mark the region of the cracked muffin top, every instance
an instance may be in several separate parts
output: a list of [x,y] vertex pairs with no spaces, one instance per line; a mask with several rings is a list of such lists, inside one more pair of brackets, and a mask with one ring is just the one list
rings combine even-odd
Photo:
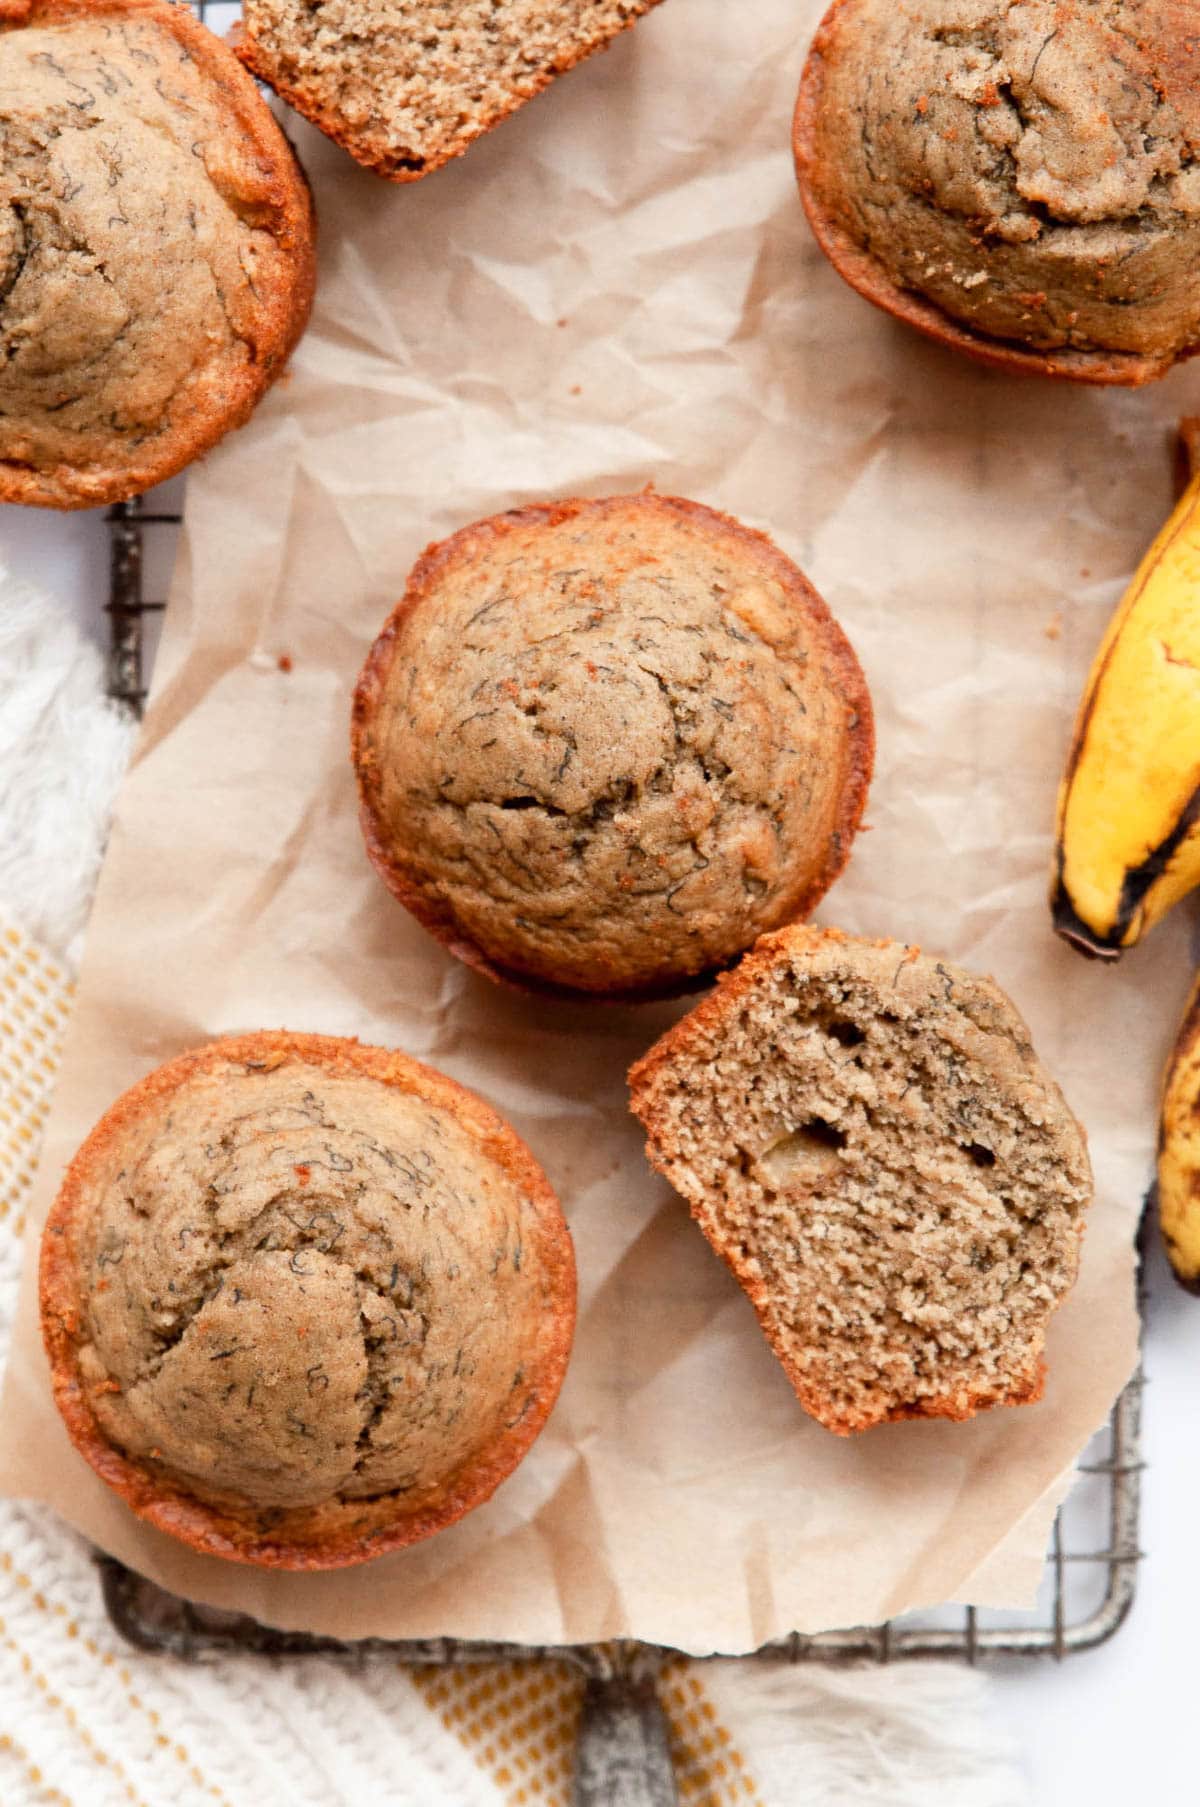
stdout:
[[484,1500],[519,1461],[546,1420],[564,1375],[574,1324],[574,1264],[569,1233],[545,1176],[513,1131],[473,1094],[406,1057],[335,1038],[262,1033],[215,1042],[153,1072],[113,1105],[76,1156],[42,1236],[42,1318],[57,1402],[80,1451],[143,1517],[202,1550],[243,1561],[285,1568],[334,1568],[429,1536]]
[[314,280],[313,221],[307,186],[283,134],[232,52],[182,8],[159,0],[0,0],[0,500],[70,509],[129,498],[172,475],[244,420],[280,370],[307,321]]
[[1200,347],[1200,45],[1193,0],[836,0],[818,32],[803,78],[795,122],[795,150],[803,200],[819,243],[843,276],[867,297],[936,338],[994,362],[1092,382],[1137,383],[1158,377]]
[[804,575],[764,536],[690,501],[649,494],[534,506],[477,523],[427,551],[367,660],[356,692],[352,741],[369,854],[392,891],[452,952],[489,975],[531,987],[630,997],[678,993],[730,962],[763,931],[808,912],[844,866],[863,809],[874,751],[867,686],[849,643]]

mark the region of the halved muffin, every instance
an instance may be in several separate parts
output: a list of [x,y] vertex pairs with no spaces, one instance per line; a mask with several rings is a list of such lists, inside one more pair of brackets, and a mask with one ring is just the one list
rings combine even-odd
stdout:
[[237,47],[244,64],[362,164],[394,182],[413,182],[443,166],[583,59],[606,47],[659,0],[452,0],[295,0],[244,0]]
[[56,1401],[79,1451],[140,1516],[203,1552],[280,1569],[325,1569],[356,1563],[432,1535],[487,1499],[523,1457],[548,1417],[565,1373],[575,1321],[575,1275],[571,1239],[554,1193],[526,1146],[485,1103],[446,1077],[402,1055],[333,1037],[263,1032],[218,1040],[155,1070],[113,1104],[74,1158],[42,1236],[41,1312]]
[[1083,1132],[1033,1051],[1025,1024],[995,983],[898,943],[797,926],[768,937],[632,1068],[632,1108],[647,1131],[649,1159],[682,1194],[709,1241],[744,1288],[804,1410],[839,1435],[914,1416],[966,1419],[987,1406],[1033,1402],[1043,1391],[1046,1323],[1074,1282],[1091,1177]]

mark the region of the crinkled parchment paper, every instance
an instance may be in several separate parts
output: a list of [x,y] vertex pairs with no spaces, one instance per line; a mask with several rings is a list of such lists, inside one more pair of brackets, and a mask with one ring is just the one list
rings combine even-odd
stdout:
[[[338,1633],[586,1640],[629,1634],[700,1650],[743,1651],[776,1634],[865,1621],[947,1598],[1016,1606],[1032,1597],[1055,1499],[1135,1358],[1132,1235],[1151,1160],[1156,1078],[1185,983],[1184,933],[1170,922],[1114,970],[1086,964],[1052,937],[1045,901],[1056,780],[1082,675],[1112,603],[1171,499],[1169,427],[1187,400],[1186,374],[1143,394],[1104,394],[986,373],[895,326],[847,291],[813,248],[793,186],[788,123],[816,0],[669,0],[635,30],[442,173],[412,188],[387,187],[301,128],[323,229],[318,309],[288,382],[190,478],[185,539],[145,729],[118,811],[46,1151],[3,1418],[4,1487],[48,1502],[97,1543],[175,1590],[284,1624]],[[901,1423],[843,1442],[804,1417],[741,1295],[671,1192],[645,1166],[622,1075],[678,1008],[546,1003],[494,988],[447,958],[384,892],[360,849],[347,744],[350,687],[365,652],[425,542],[479,516],[538,498],[627,491],[648,483],[725,508],[774,534],[823,591],[859,649],[879,710],[878,777],[852,866],[819,913],[824,922],[907,938],[994,974],[1013,994],[1091,1136],[1099,1185],[1077,1290],[1052,1325],[1045,1401],[957,1424]],[[33,1308],[35,1236],[66,1158],[115,1094],[164,1057],[221,1031],[283,1024],[399,1045],[475,1087],[511,1118],[546,1165],[575,1231],[581,1282],[580,1331],[562,1400],[532,1454],[491,1503],[428,1543],[341,1576],[264,1575],[190,1554],[138,1523],[72,1452],[51,1405]]]

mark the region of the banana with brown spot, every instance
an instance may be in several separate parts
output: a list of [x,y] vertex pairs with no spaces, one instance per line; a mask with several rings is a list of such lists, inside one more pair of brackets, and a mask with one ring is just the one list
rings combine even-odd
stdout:
[[1200,464],[1196,454],[1200,422],[1186,421],[1181,430],[1193,473],[1176,509],[1147,554],[1109,626],[1090,671],[1059,796],[1052,912],[1057,932],[1086,954],[1115,960],[1200,882]]

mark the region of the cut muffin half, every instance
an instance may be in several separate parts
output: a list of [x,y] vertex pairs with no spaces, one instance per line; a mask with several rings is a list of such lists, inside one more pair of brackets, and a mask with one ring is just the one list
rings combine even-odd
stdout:
[[805,1410],[839,1435],[910,1417],[968,1418],[986,1406],[1033,1402],[1043,1391],[1045,1325],[1074,1282],[1091,1177],[1083,1132],[1033,1051],[1024,1022],[995,983],[901,945],[796,925],[765,937],[708,998],[666,1034],[630,1072],[633,1110],[647,1130],[649,1159],[683,1195],[709,1241],[740,1281]]
[[608,44],[659,0],[456,0],[322,0],[245,0],[236,49],[245,64],[364,166],[395,182],[413,182],[446,164],[544,89],[553,79]]

